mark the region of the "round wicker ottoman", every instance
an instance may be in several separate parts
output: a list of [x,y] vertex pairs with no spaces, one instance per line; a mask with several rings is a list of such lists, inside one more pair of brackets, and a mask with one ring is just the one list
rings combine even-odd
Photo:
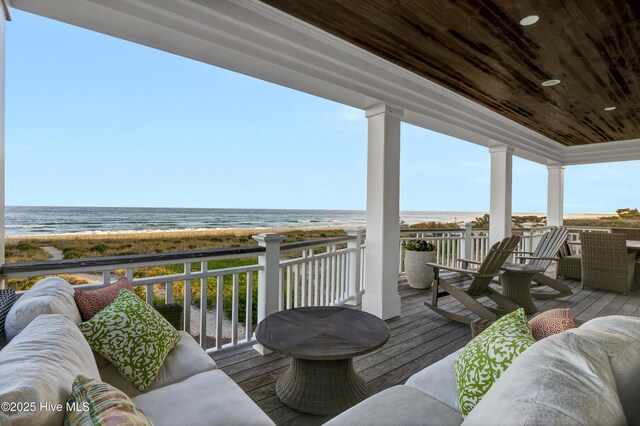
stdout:
[[265,348],[291,356],[291,364],[286,373],[279,378],[276,384],[276,393],[282,402],[292,408],[302,412],[319,415],[337,414],[366,398],[367,394],[366,382],[353,369],[353,357],[365,354],[378,348],[385,344],[389,337],[389,330],[385,322],[370,314],[354,309],[335,307],[313,307],[293,309],[279,312],[269,316],[259,324],[256,330],[256,338]]

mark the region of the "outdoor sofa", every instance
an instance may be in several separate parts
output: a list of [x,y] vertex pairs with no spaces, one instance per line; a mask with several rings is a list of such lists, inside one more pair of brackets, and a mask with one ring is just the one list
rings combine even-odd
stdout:
[[[155,381],[146,392],[140,392],[127,381],[114,366],[100,356],[94,354],[78,326],[81,317],[74,302],[72,286],[58,278],[49,278],[49,284],[35,289],[38,294],[30,294],[33,303],[23,309],[18,318],[11,314],[15,333],[15,326],[24,327],[0,352],[0,401],[15,403],[13,408],[0,410],[0,425],[62,425],[65,417],[65,404],[70,393],[73,380],[79,375],[109,383],[127,394],[156,426],[194,425],[274,425],[268,417],[215,363],[188,333],[180,332],[180,340],[165,359]],[[54,286],[58,291],[51,291]]]
[[459,351],[433,364],[409,378],[405,384],[387,389],[367,399],[326,423],[327,426],[365,425],[487,425],[640,425],[640,333],[640,317],[609,316],[590,320],[579,327],[540,340],[521,354],[498,379],[466,418],[461,417],[454,375],[454,361]]

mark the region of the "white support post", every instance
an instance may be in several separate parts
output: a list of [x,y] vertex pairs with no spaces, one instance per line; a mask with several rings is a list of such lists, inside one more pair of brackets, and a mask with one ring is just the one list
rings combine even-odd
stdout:
[[399,213],[400,138],[400,125],[403,111],[382,103],[367,109],[368,127],[367,205],[367,243],[365,269],[366,289],[362,299],[362,310],[384,319],[400,316],[401,311],[401,301],[398,294],[399,246],[400,236]]
[[[2,11],[0,11],[0,181],[0,229],[2,233],[0,240],[0,265],[5,264],[5,189],[6,185],[5,170],[5,91],[6,69],[6,36],[5,32],[6,26],[6,22],[10,20],[8,2],[2,0]],[[5,280],[0,280],[0,288],[5,288]]]
[[548,173],[547,223],[548,226],[563,226],[563,213],[564,191],[564,174],[565,166],[561,164],[556,164],[547,165]]
[[463,239],[460,244],[460,258],[471,260],[476,260],[472,258],[472,229],[473,223],[465,223],[460,227],[463,231]]
[[[265,252],[258,256],[258,264],[262,267],[258,273],[258,286],[257,315],[258,323],[269,315],[278,311],[281,294],[279,293],[280,246],[285,237],[278,234],[265,233],[253,236],[252,238],[257,241],[258,245],[265,248]],[[263,355],[270,353],[268,349],[264,348],[261,344],[257,344],[252,347]]]
[[511,236],[512,196],[512,164],[513,148],[503,145],[496,145],[489,148],[491,156],[490,210],[489,241],[490,246],[506,237]]
[[350,250],[348,263],[348,296],[349,298],[346,304],[351,305],[357,305],[361,303],[362,296],[359,293],[361,277],[361,257],[362,252],[361,247],[364,230],[359,228],[351,228],[346,230],[347,235],[355,237],[355,239],[348,242],[346,247]]

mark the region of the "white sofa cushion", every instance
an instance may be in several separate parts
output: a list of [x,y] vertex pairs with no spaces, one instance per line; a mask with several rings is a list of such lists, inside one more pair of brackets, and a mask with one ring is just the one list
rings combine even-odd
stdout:
[[0,425],[62,425],[66,411],[46,410],[40,408],[40,403],[60,404],[64,407],[71,390],[74,379],[80,374],[90,378],[100,379],[91,349],[77,326],[67,318],[61,315],[41,315],[36,318],[0,352],[0,401],[4,402],[27,403],[28,408],[35,408],[35,411],[0,411]]
[[432,397],[460,413],[460,407],[457,394],[457,387],[454,372],[454,362],[462,348],[437,362],[429,366],[412,376],[407,380],[406,385],[416,389]]
[[74,288],[66,281],[57,277],[49,277],[39,281],[30,289],[21,295],[21,297],[14,303],[6,317],[5,324],[5,329],[7,341],[9,341],[18,334],[32,321],[38,316],[42,314],[59,314],[68,318],[78,325],[82,320],[74,299]]
[[385,390],[369,398],[344,412],[325,424],[325,426],[387,426],[391,425],[414,426],[450,426],[459,425],[463,422],[460,412],[452,409],[439,401],[409,386],[396,386]]
[[251,426],[256,425],[274,425],[267,415],[246,395],[238,385],[219,369],[198,374],[181,382],[139,395],[133,399],[140,409],[148,416],[155,426],[163,426],[188,425],[192,426],[231,425]]
[[590,344],[600,346],[608,355],[618,394],[626,417],[630,425],[640,425],[640,367],[640,318],[623,316],[607,316],[591,320],[570,332],[579,336]]
[[493,385],[480,402],[469,414],[464,421],[464,425],[533,425],[542,424],[583,425],[623,425],[627,423],[618,395],[607,351],[589,342],[572,331],[567,331],[539,341],[518,357]]
[[[177,344],[168,354],[159,370],[155,380],[148,390],[149,391],[180,382],[194,375],[218,368],[213,360],[200,346],[191,335],[183,331],[179,331],[181,338]],[[100,374],[103,381],[119,389],[131,397],[139,395],[142,393],[131,384],[118,370],[115,365],[109,364],[105,367],[100,369]]]

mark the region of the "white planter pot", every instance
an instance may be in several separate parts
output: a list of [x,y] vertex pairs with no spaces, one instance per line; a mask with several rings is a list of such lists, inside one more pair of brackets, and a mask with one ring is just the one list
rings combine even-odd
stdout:
[[436,254],[434,251],[424,252],[405,250],[404,263],[405,271],[408,283],[412,288],[421,289],[426,289],[431,288],[434,275],[433,268],[426,265],[429,262],[435,262],[436,258]]

